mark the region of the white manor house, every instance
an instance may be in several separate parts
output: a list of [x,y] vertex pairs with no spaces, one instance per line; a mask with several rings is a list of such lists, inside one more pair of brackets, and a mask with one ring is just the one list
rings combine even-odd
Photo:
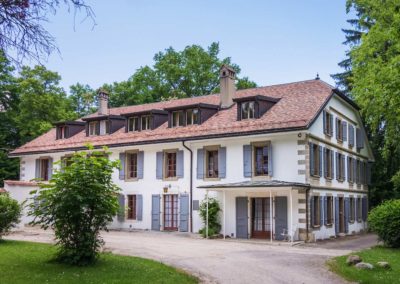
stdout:
[[[341,92],[319,79],[241,90],[235,90],[235,73],[228,65],[220,68],[220,94],[214,94],[147,104],[112,108],[108,108],[108,95],[100,90],[98,112],[74,121],[59,122],[48,132],[10,153],[11,157],[20,158],[20,181],[5,180],[5,189],[14,198],[21,202],[29,198],[29,192],[39,187],[34,179],[50,180],[55,167],[53,163],[83,149],[88,142],[96,147],[108,146],[111,153],[109,159],[120,159],[122,167],[113,174],[114,181],[122,190],[118,200],[127,213],[114,218],[111,228],[165,231],[198,232],[204,225],[199,215],[199,206],[206,196],[215,197],[219,200],[222,210],[220,218],[222,226],[221,234],[235,238],[264,238],[270,240],[316,240],[362,232],[366,227],[368,185],[373,157],[360,116],[358,106]],[[25,211],[20,226],[28,225],[30,220]]]

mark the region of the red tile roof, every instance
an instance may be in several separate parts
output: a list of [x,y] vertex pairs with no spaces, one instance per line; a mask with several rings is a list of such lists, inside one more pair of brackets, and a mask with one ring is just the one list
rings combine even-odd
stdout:
[[[235,98],[239,98],[257,95],[261,95],[281,99],[259,119],[237,121],[237,108],[235,103],[231,108],[221,110],[201,125],[196,125],[177,128],[168,128],[167,122],[153,130],[147,131],[126,133],[123,128],[110,135],[87,137],[84,130],[69,139],[55,140],[56,132],[54,128],[41,136],[11,152],[10,156],[17,156],[23,154],[59,151],[70,149],[79,149],[90,143],[95,146],[111,145],[113,146],[120,145],[158,143],[176,140],[192,139],[230,135],[230,136],[264,132],[281,131],[300,129],[308,127],[325,103],[331,96],[333,87],[320,80],[310,80],[298,82],[261,87],[237,91]],[[161,109],[200,103],[219,104],[219,94],[209,95],[147,104],[114,108],[109,109],[110,115],[119,115],[125,113],[139,112],[154,109]]]

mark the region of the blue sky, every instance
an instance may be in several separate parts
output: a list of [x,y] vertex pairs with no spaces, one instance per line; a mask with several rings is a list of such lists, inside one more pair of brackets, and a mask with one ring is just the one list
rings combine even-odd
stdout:
[[93,1],[89,2],[95,11],[97,24],[93,29],[90,21],[80,22],[82,15],[77,16],[75,27],[73,13],[69,14],[65,11],[58,12],[55,16],[51,16],[46,28],[55,36],[61,55],[54,53],[44,65],[51,70],[59,72],[62,77],[62,86],[68,91],[70,85],[77,82],[86,83],[96,89],[104,83],[126,80],[140,66],[152,64],[154,54],[170,46],[178,50],[192,44],[198,44],[204,47],[215,41],[220,43],[221,57],[230,56],[242,69],[241,76],[248,76],[260,86],[315,78],[317,71],[321,78],[329,83],[334,83],[329,75],[341,70],[336,64],[343,58],[346,47],[342,45],[344,38],[341,28],[348,27],[346,21],[349,17],[345,10],[345,0],[316,0],[246,1],[204,0],[200,1],[182,0],[135,0]]

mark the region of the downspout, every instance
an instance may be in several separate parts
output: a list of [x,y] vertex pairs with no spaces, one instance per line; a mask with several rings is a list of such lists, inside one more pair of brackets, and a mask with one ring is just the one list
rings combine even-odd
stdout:
[[191,234],[193,231],[193,222],[192,213],[193,195],[193,152],[190,148],[185,145],[185,141],[183,139],[182,143],[183,147],[187,149],[190,153],[190,201],[189,208],[190,230]]
[[308,202],[309,196],[309,192],[311,188],[310,186],[306,188],[306,242],[310,241],[309,240],[309,207]]

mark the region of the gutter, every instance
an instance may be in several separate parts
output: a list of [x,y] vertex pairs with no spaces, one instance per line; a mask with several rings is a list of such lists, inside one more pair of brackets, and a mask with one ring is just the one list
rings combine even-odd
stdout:
[[193,231],[193,222],[192,213],[193,195],[193,152],[190,148],[186,146],[185,142],[187,141],[183,140],[182,143],[183,147],[187,149],[190,153],[190,199],[189,210],[190,228],[190,233],[194,232]]

